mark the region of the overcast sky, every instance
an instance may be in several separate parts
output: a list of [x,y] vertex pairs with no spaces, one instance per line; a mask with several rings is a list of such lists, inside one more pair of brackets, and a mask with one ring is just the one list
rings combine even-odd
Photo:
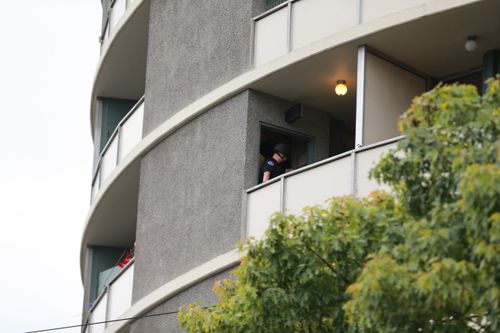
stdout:
[[[2,261],[0,277],[0,333],[13,333],[81,323],[82,287],[79,268],[79,248],[83,224],[89,207],[92,151],[89,117],[90,93],[99,51],[98,39],[101,17],[100,0],[1,0],[0,19],[0,152],[0,207],[1,235],[0,248]],[[80,332],[76,329],[59,332]]]

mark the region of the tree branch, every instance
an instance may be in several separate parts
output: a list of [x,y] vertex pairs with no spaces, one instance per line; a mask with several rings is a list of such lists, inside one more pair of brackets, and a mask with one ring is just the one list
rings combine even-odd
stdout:
[[342,278],[343,281],[348,284],[350,283],[343,275],[339,274],[337,270],[324,258],[318,253],[310,246],[306,244],[303,245],[309,250],[309,251],[315,255],[315,257],[325,264],[331,271],[341,278]]

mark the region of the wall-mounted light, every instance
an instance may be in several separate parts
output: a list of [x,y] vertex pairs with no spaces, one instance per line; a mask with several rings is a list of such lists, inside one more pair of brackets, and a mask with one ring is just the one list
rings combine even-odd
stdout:
[[335,87],[335,93],[339,96],[343,96],[347,93],[348,89],[346,85],[346,81],[344,80],[337,80],[337,84]]
[[472,52],[476,50],[477,46],[477,41],[476,43],[477,36],[473,35],[469,36],[468,36],[466,41],[464,45],[465,49],[470,52]]

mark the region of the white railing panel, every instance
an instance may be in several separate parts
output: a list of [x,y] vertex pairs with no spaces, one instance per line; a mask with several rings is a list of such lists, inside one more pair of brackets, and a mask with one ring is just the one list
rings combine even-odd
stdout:
[[98,190],[99,192],[100,182],[100,170],[97,170],[96,178],[93,187],[92,185],[91,194],[91,201],[94,201],[97,196]]
[[434,0],[386,0],[382,1],[378,0],[362,0],[361,17],[363,22],[364,22],[384,16],[391,14],[413,7],[426,3],[436,1]]
[[114,5],[111,10],[110,20],[111,30],[112,31],[115,27],[118,22],[125,12],[126,10],[126,0],[116,0]]
[[327,199],[336,196],[348,195],[352,193],[351,159],[350,155],[343,158],[301,173],[292,176],[286,179],[286,186],[285,205],[287,213],[297,214],[301,212],[304,207],[319,204],[324,204]]
[[367,150],[356,154],[356,159],[357,194],[360,197],[368,196],[367,195],[375,190],[383,190],[388,191],[390,190],[388,186],[384,184],[379,184],[376,180],[368,178],[369,172],[380,159],[381,155],[387,152],[388,150],[396,147],[397,143],[394,143]]
[[118,142],[118,135],[115,135],[107,148],[107,149],[102,157],[101,166],[100,173],[101,171],[101,180],[104,181],[109,175],[113,171],[117,164]]
[[318,40],[357,24],[357,13],[356,15],[357,6],[356,1],[334,0],[302,0],[293,3],[292,12],[292,48],[297,49],[310,43]]
[[108,314],[108,319],[112,319],[111,320],[119,318],[132,304],[132,297],[133,279],[134,267],[132,263],[110,286],[109,291]]
[[255,22],[255,33],[254,56],[254,62],[255,66],[259,66],[275,58],[285,54],[288,52],[288,33],[287,29],[288,15],[288,8],[285,7]]
[[270,216],[274,213],[280,211],[280,197],[281,185],[279,181],[253,192],[249,193],[247,197],[247,237],[261,238],[263,235],[269,224]]
[[116,0],[114,5],[111,9],[110,16],[110,30],[113,31],[119,21],[126,11],[127,5],[127,1],[125,0]]
[[121,161],[142,139],[143,121],[144,107],[144,103],[141,103],[129,118],[125,122],[121,127],[119,133],[120,137],[119,144],[119,160]]
[[[105,294],[101,298],[98,303],[93,309],[90,316],[89,321],[91,323],[102,322],[106,320],[107,306],[107,300],[108,296],[109,295]],[[105,324],[99,324],[95,325],[90,325],[89,328],[89,333],[100,333],[104,332],[105,328]]]

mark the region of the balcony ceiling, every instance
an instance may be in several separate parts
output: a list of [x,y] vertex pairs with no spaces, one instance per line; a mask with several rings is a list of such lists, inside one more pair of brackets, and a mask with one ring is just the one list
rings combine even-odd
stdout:
[[135,235],[138,197],[139,175],[139,160],[136,160],[120,175],[118,180],[113,184],[99,201],[84,233],[83,246],[94,245],[116,247],[129,247],[135,242]]
[[149,6],[142,4],[116,35],[113,44],[108,48],[107,53],[103,59],[95,81],[94,93],[95,97],[110,97],[137,100],[144,94],[145,77],[147,50],[148,32]]
[[[372,35],[366,39],[366,43],[374,48],[435,78],[439,79],[468,70],[481,67],[484,53],[491,49],[500,48],[500,0],[489,0],[476,3],[439,14],[430,16]],[[465,51],[464,44],[468,35],[477,35],[478,48],[473,52]]]
[[[497,16],[500,11],[500,0],[486,0],[438,14],[422,17],[417,20],[383,30],[373,34],[326,51],[285,68],[254,83],[251,88],[293,101],[302,103],[329,111],[336,117],[352,122],[355,118],[357,50],[359,45],[367,45],[419,71],[435,78],[440,79],[482,66],[483,56],[488,49],[500,48],[500,21]],[[337,79],[346,79],[349,91],[345,97],[337,97],[333,90]],[[468,35],[477,35],[478,48],[473,52],[467,52],[463,46]]]

